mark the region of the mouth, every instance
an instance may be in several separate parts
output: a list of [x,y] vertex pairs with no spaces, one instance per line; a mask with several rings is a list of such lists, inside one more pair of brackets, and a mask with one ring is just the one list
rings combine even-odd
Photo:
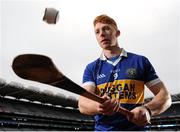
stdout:
[[101,43],[109,43],[111,41],[108,39],[105,39],[101,40]]

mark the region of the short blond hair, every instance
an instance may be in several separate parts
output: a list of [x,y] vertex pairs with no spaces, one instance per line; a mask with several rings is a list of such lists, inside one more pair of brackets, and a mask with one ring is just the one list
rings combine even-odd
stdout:
[[109,24],[113,26],[117,31],[118,29],[117,25],[114,19],[104,14],[97,16],[94,20],[93,22],[94,26],[98,23]]

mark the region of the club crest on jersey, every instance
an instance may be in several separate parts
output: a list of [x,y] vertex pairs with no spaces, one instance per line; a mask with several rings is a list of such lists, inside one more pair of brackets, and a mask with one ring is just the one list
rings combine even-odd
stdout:
[[97,77],[97,79],[100,79],[106,77],[105,74],[98,74]]
[[137,74],[137,70],[134,68],[130,68],[126,70],[126,73],[129,78],[136,78]]

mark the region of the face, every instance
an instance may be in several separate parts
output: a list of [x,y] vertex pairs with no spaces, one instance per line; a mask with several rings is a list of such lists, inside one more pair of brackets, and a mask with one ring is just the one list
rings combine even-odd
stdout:
[[110,50],[111,49],[114,47],[118,46],[117,39],[117,38],[120,34],[120,31],[118,30],[119,31],[115,30],[115,28],[111,25],[109,24],[97,23],[94,28],[95,30],[95,32],[96,38],[101,48],[104,49]]

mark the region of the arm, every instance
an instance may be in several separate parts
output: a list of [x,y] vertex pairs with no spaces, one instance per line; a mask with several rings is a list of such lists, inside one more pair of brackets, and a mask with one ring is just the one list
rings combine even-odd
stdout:
[[[89,99],[82,96],[80,96],[78,102],[79,109],[81,113],[89,115],[93,115],[98,114],[98,112],[97,108],[99,104],[99,103]],[[84,86],[84,88],[88,91],[92,93],[95,93],[95,87],[91,86]]]
[[161,82],[149,88],[151,92],[155,95],[153,99],[149,102],[146,104],[144,105],[146,106],[151,110],[152,116],[154,116],[160,114],[166,110],[170,107],[172,102],[170,94],[167,89],[163,83],[164,82]]
[[[169,108],[171,104],[171,98],[170,94],[163,83],[164,82],[159,82],[153,86],[149,87],[150,90],[154,95],[153,99],[149,102],[144,105],[144,106],[148,107],[146,108],[142,106],[138,107],[137,107],[130,112],[132,112],[134,113],[134,117],[132,119],[128,119],[130,120],[136,124],[140,126],[144,126],[150,122],[150,120],[151,116],[155,116],[156,115],[160,114]],[[147,109],[148,108],[149,108],[150,111],[152,115],[151,115]]]
[[[164,84],[158,77],[156,74],[155,70],[152,65],[149,61],[150,60],[146,59],[145,64],[145,80],[146,84],[150,91],[154,94],[154,97],[151,101],[144,105],[148,108],[149,108],[152,114],[152,116],[160,114],[170,107],[171,103],[172,103],[170,94]],[[156,84],[151,85],[151,81],[153,81],[154,80],[148,78],[155,78],[159,80]]]

